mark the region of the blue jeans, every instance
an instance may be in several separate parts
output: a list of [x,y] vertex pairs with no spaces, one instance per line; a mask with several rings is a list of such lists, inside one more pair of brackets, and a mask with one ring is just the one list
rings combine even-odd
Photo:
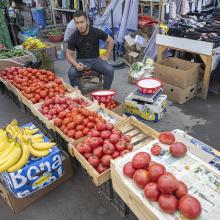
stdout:
[[[103,88],[106,89],[110,89],[113,80],[114,74],[114,70],[111,65],[104,61],[99,58],[92,58],[88,59],[79,59],[76,61],[82,63],[85,65],[92,68],[93,70],[98,72],[99,73],[103,74],[104,81]],[[79,71],[72,65],[69,70],[68,73],[70,83],[73,87],[77,86],[81,91],[80,77],[82,76],[82,71]]]

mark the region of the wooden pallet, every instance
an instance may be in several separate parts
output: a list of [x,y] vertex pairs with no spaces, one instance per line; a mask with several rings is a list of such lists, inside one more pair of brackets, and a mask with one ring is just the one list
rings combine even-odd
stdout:
[[[134,150],[138,149],[142,147],[153,140],[158,138],[159,134],[159,133],[148,126],[140,122],[136,119],[131,117],[132,118],[127,118],[125,119],[115,126],[121,130],[123,134],[126,134],[131,135],[131,142],[134,146]],[[109,169],[100,175],[88,162],[75,148],[75,146],[83,141],[83,139],[81,139],[71,144],[69,144],[68,147],[69,153],[77,159],[85,170],[87,171],[88,175],[92,177],[93,181],[96,186],[99,186],[104,183],[111,178],[111,170]]]
[[129,191],[126,185],[123,181],[121,177],[115,169],[114,165],[115,164],[111,163],[111,176],[113,187],[113,188],[126,204],[136,215],[139,220],[148,220],[146,219],[155,220],[160,220],[148,210],[146,208],[144,205],[136,195],[131,191]]

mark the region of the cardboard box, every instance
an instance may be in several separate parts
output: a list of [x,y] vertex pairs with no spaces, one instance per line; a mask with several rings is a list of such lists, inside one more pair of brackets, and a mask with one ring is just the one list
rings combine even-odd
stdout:
[[167,96],[162,94],[158,96],[158,97],[153,104],[149,103],[132,99],[129,98],[129,95],[125,100],[126,109],[125,113],[127,116],[131,116],[131,115],[135,116],[138,120],[140,120],[144,122],[146,121],[157,122],[161,119],[166,111],[167,105]]
[[[31,156],[29,160],[26,165],[19,170],[12,173],[6,172],[2,173],[2,177],[7,185],[9,189],[13,194],[16,198],[21,198],[25,197],[42,188],[50,184],[62,176],[64,171],[63,168],[61,156],[61,153],[57,145],[49,150],[51,152],[46,157],[38,158]],[[22,127],[29,127],[34,129],[36,127],[32,122]],[[48,138],[44,135],[44,142],[49,142]],[[41,134],[40,130],[37,134]]]
[[140,57],[140,54],[134,51],[132,51],[128,53],[126,52],[125,56],[125,60],[130,64],[132,64],[139,61]]
[[2,182],[0,182],[0,194],[1,196],[6,202],[13,211],[13,212],[17,213],[21,211],[28,206],[32,204],[48,193],[56,188],[63,183],[69,179],[73,176],[73,172],[72,168],[71,161],[67,153],[63,152],[62,153],[62,159],[64,170],[64,175],[60,178],[55,181],[51,184],[41,189],[26,197],[22,198],[17,198],[11,193],[8,190]]
[[177,87],[176,86],[165,83],[164,82],[162,86],[163,88],[164,94],[166,94],[167,95],[169,100],[176,102],[180,104],[182,104],[195,97],[197,89],[197,85],[193,85],[188,87],[184,89]]
[[200,64],[187,61],[176,58],[168,58],[164,59],[160,62],[155,64],[154,77],[159,79],[166,83],[182,88],[186,88],[195,84],[197,84],[199,77],[199,70]]

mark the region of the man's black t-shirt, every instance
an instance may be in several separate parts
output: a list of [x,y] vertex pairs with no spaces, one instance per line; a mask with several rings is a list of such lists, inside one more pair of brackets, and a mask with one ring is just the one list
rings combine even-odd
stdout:
[[72,34],[68,43],[68,49],[73,51],[76,50],[77,52],[77,59],[82,59],[95,58],[99,57],[99,40],[107,41],[108,35],[104,32],[103,31],[93,27],[89,27],[89,31],[87,35],[81,35],[79,31],[77,30]]

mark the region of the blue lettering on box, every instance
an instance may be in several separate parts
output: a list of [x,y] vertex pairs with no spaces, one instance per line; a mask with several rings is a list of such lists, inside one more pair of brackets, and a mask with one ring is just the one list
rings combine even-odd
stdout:
[[[34,192],[42,188],[47,186],[61,177],[64,173],[64,169],[62,163],[61,153],[58,147],[56,146],[51,149],[49,154],[45,157],[40,158],[36,158],[32,156],[27,163],[23,168],[13,173],[3,172],[2,176],[9,189],[14,195],[14,196],[18,198],[22,198],[29,195]],[[35,128],[35,126],[32,122],[22,127],[28,127]],[[44,140],[45,142],[49,141],[45,135]],[[37,132],[40,134],[43,132]]]

